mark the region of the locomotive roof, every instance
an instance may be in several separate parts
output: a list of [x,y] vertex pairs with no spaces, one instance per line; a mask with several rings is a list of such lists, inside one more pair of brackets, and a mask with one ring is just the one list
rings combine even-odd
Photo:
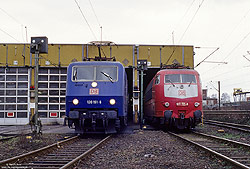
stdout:
[[74,62],[70,63],[71,66],[78,65],[118,65],[123,66],[120,62],[114,61],[82,61],[80,62]]
[[175,72],[181,72],[179,71],[184,72],[182,71],[191,72],[198,72],[196,70],[192,69],[163,69],[158,72],[164,72],[168,71]]

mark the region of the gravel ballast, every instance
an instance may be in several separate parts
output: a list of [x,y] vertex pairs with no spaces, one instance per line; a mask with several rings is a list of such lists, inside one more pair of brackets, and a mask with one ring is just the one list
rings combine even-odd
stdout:
[[68,135],[64,134],[41,134],[43,135],[34,136],[30,136],[22,135],[15,138],[13,138],[9,140],[1,142],[0,143],[1,150],[0,151],[0,161],[16,156],[21,155],[26,153],[55,143],[63,139],[68,137]]
[[[100,149],[93,154],[86,160],[79,162],[77,168],[150,168],[166,168],[170,169],[181,168],[215,168],[232,168],[226,165],[223,161],[183,141],[165,132],[158,130],[159,131],[143,130],[135,130],[134,134],[119,134],[115,136],[106,144]],[[12,157],[55,143],[71,135],[72,134],[44,134],[37,137],[26,137],[25,135],[14,138],[7,141],[0,142],[1,151],[0,154],[0,161]],[[220,129],[209,126],[205,125],[206,126],[197,126],[196,130],[206,133],[214,134],[217,133],[221,135],[227,133],[229,134],[233,132],[225,130],[225,132],[221,133],[216,130]],[[244,139],[248,140],[249,137],[245,137]]]
[[107,144],[90,156],[88,160],[81,161],[77,168],[169,168],[173,169],[178,168],[193,168],[197,169],[202,168],[227,168],[224,163],[220,160],[199,149],[192,145],[186,143],[180,140],[169,134],[162,131],[153,131],[141,130],[136,132],[133,134],[127,134],[117,135]]
[[220,127],[207,124],[203,124],[205,125],[199,125],[196,127],[196,131],[204,133],[211,135],[215,135],[216,136],[221,137],[232,140],[245,143],[248,144],[250,144],[250,134],[248,132],[244,132],[236,130],[223,127]]

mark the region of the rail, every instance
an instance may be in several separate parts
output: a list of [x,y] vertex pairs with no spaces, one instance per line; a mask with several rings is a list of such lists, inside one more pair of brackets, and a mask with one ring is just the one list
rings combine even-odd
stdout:
[[[168,133],[177,137],[202,149],[212,154],[217,156],[222,159],[230,163],[239,168],[246,169],[250,169],[250,160],[249,153],[250,145],[245,143],[242,143],[222,138],[205,134],[201,133],[194,132],[192,133],[178,134],[170,132],[168,132]],[[222,142],[227,144],[221,144]]]
[[58,147],[58,146],[63,145],[72,141],[73,141],[79,137],[77,136],[75,136],[66,140],[61,141],[45,147],[32,151],[25,154],[14,157],[0,161],[0,167],[1,167],[10,163],[13,163],[17,161],[20,161],[26,158],[37,155],[38,154],[47,150]]
[[77,157],[73,160],[61,167],[60,169],[65,169],[75,165],[78,161],[86,157],[95,151],[102,145],[108,141],[111,137],[111,135],[107,137],[101,141],[93,147],[87,151]]
[[244,132],[246,132],[250,133],[250,127],[249,125],[245,125],[233,123],[224,122],[220,121],[208,120],[204,120],[204,123],[207,124],[218,126],[237,130]]
[[63,169],[72,167],[80,160],[86,157],[95,151],[102,145],[108,141],[111,137],[112,136],[108,136],[103,139],[103,136],[101,139],[91,138],[81,139],[77,136],[74,137],[66,140],[65,140],[35,151],[33,152],[28,153],[24,155],[9,159],[0,162],[0,166],[3,168],[16,168],[14,167],[21,168],[42,168],[59,169],[57,168]]

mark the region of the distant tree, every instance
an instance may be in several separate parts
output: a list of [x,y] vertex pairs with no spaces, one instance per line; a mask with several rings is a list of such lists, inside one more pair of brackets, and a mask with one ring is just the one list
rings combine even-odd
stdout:
[[217,95],[218,94],[213,94],[212,93],[211,98],[218,98]]
[[221,103],[226,103],[230,102],[230,95],[227,93],[222,93],[221,98]]

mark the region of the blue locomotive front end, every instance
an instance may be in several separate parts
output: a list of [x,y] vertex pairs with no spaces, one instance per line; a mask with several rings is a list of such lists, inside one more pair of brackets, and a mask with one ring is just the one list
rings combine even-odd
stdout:
[[79,62],[71,63],[68,67],[66,94],[66,115],[68,119],[68,123],[69,127],[75,127],[75,131],[80,134],[87,133],[115,133],[127,124],[127,105],[128,101],[127,92],[127,79],[125,70],[121,63],[117,62],[99,61],[101,62],[93,61],[89,61],[87,62]]

